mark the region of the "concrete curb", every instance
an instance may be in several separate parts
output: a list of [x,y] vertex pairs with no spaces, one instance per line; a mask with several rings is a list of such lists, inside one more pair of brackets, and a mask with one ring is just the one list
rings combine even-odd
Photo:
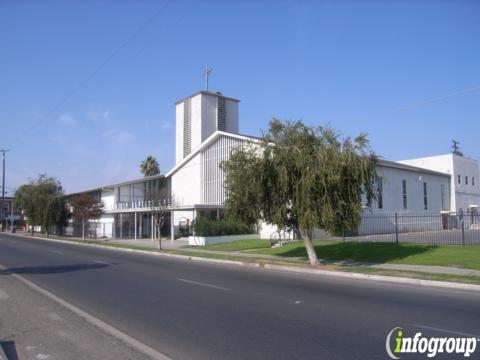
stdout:
[[253,267],[260,267],[260,264],[252,262],[247,262],[232,260],[227,260],[208,258],[199,257],[188,255],[174,254],[156,251],[152,251],[128,248],[117,247],[113,246],[96,244],[92,243],[84,243],[76,241],[39,237],[27,235],[13,234],[7,234],[9,235],[21,238],[26,238],[30,239],[48,241],[53,242],[57,242],[65,244],[83,246],[87,246],[110,250],[114,250],[133,253],[144,254],[154,256],[162,256],[176,258],[184,260],[225,264]]
[[476,291],[480,291],[480,285],[454,282],[449,282],[433,280],[410,278],[392,276],[368,274],[327,270],[310,269],[271,264],[265,264],[264,268],[269,269],[311,274],[325,276],[332,276],[352,279],[371,280],[383,282],[397,283],[401,284],[423,286],[452,289]]
[[83,246],[89,246],[106,249],[157,256],[171,257],[186,260],[210,263],[233,265],[248,267],[290,272],[324,276],[332,276],[351,279],[366,280],[422,286],[451,289],[475,291],[480,292],[480,285],[463,283],[420,279],[381,275],[368,274],[318,269],[296,267],[294,266],[280,265],[265,263],[249,262],[230,260],[215,259],[176,254],[126,248],[113,247],[106,245],[102,245],[57,239],[50,239],[26,235],[14,234],[10,235],[22,238],[26,238],[65,243]]

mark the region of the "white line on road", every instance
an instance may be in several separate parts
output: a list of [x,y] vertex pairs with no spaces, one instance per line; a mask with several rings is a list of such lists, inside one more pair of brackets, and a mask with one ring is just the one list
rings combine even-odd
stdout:
[[9,295],[1,289],[0,290],[0,299],[8,299],[9,297]]
[[51,250],[52,253],[61,254],[63,254],[63,252],[58,250]]
[[429,326],[425,325],[415,324],[411,324],[415,327],[427,330],[431,330],[441,332],[459,335],[470,337],[475,337],[479,338],[480,336],[480,335],[456,331],[445,329],[434,327]]
[[[13,277],[20,281],[32,289],[46,296],[76,314],[101,330],[117,338],[141,352],[149,356],[154,359],[163,360],[172,360],[167,356],[159,352],[136,339],[84,311],[37,285],[18,274],[10,274],[9,276]],[[7,268],[0,263],[0,270],[6,270]]]
[[229,291],[231,290],[227,288],[214,285],[201,282],[194,281],[180,278],[177,278],[178,281],[182,281],[183,282],[197,285],[214,288],[225,291]]
[[94,260],[96,259],[93,260],[91,261],[102,265],[109,265],[109,263],[104,261],[98,260]]

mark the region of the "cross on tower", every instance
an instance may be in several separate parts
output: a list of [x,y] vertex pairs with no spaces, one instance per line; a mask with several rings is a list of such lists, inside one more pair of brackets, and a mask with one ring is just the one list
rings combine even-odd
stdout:
[[206,64],[205,67],[203,74],[205,78],[205,88],[208,92],[208,86],[209,76],[213,69],[209,68],[208,69],[208,64]]

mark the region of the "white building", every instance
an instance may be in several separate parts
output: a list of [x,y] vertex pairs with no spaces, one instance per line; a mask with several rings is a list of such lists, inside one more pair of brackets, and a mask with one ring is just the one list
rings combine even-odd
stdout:
[[[96,236],[138,238],[154,236],[153,214],[161,210],[167,217],[166,225],[162,231],[165,235],[186,234],[192,221],[198,216],[219,217],[223,211],[225,199],[224,176],[219,164],[228,158],[235,147],[257,142],[258,138],[239,135],[239,100],[209,91],[200,91],[176,103],[176,162],[174,167],[165,174],[102,187],[88,191],[101,199],[105,204],[105,214],[96,223]],[[477,183],[479,178],[478,161],[449,154],[440,156],[396,162],[381,160],[377,168],[378,180],[378,200],[364,213],[383,214],[395,212],[406,213],[454,211],[473,209],[480,203],[480,190]],[[169,202],[161,204],[151,195],[160,189],[169,194]],[[260,235],[267,239],[276,229],[265,224],[261,227]],[[360,232],[367,233],[369,225],[363,223]]]
[[400,161],[400,163],[407,164],[445,173],[451,175],[450,190],[451,197],[449,210],[458,213],[475,211],[480,206],[480,187],[478,183],[480,175],[478,161],[473,159],[453,154],[448,154],[436,156],[426,157],[415,159]]

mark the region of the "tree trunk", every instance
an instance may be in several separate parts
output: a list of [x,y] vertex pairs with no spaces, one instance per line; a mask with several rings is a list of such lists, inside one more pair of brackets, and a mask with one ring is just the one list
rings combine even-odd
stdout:
[[82,220],[82,240],[85,241],[85,220]]
[[319,264],[317,256],[314,247],[312,239],[312,232],[307,230],[306,231],[302,231],[302,234],[304,238],[304,241],[309,260],[310,264],[313,265],[317,265]]
[[160,234],[161,225],[160,227],[158,221],[157,224],[157,228],[158,244],[158,249],[162,250],[161,241],[161,232]]
[[31,225],[31,233],[32,237],[34,234],[34,227],[35,226]]

